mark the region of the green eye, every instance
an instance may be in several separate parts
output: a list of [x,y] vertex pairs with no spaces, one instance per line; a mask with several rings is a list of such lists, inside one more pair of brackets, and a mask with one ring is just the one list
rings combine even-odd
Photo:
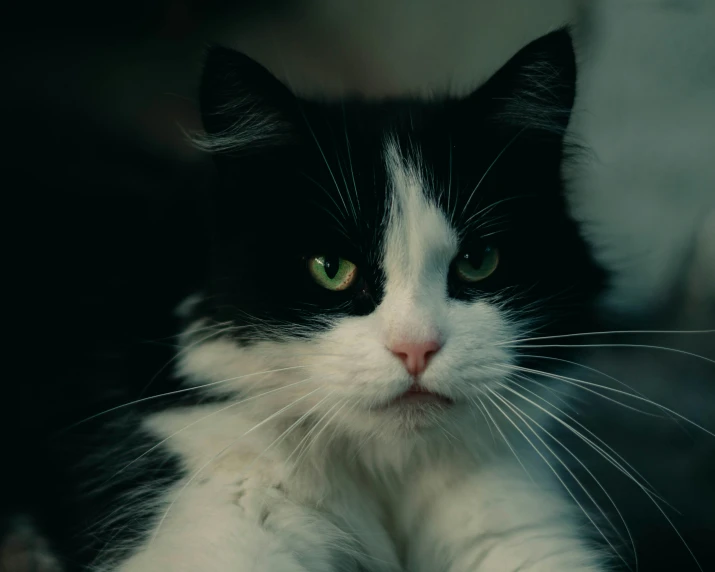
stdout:
[[357,267],[351,262],[342,258],[334,256],[315,256],[308,259],[308,267],[312,277],[319,285],[329,290],[336,291],[341,291],[346,289],[353,284],[357,276]]
[[458,276],[462,281],[473,283],[481,281],[490,276],[497,268],[499,261],[499,251],[495,248],[491,247],[487,247],[480,250],[474,250],[463,253],[455,260],[455,269]]

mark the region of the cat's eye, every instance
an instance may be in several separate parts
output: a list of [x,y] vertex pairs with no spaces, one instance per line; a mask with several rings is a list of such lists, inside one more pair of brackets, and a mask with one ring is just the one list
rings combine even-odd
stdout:
[[308,261],[308,268],[311,275],[316,282],[321,286],[329,290],[336,291],[341,291],[346,289],[354,283],[357,277],[357,267],[351,262],[345,259],[335,256],[313,256]]
[[457,275],[463,282],[475,283],[483,280],[493,274],[499,263],[499,250],[493,247],[487,246],[482,248],[474,249],[461,253],[455,261],[454,268]]

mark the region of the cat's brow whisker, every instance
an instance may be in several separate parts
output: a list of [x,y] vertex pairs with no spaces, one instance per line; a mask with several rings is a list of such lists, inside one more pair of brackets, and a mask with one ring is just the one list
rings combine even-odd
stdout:
[[[646,335],[696,335],[711,334],[715,333],[715,329],[705,329],[703,330],[616,330],[572,333],[559,335],[553,335],[537,337],[514,339],[508,343],[514,343],[568,338],[607,335],[635,334]],[[498,343],[494,345],[502,345],[502,343]]]
[[[510,201],[529,197],[531,195],[518,195],[514,196],[508,197],[489,204],[481,209],[476,213],[470,216],[461,226],[468,229],[479,222],[479,216],[483,217],[500,205]],[[490,221],[494,219],[486,219]]]
[[343,122],[345,137],[346,148],[348,156],[348,161],[350,169],[355,197],[355,202],[356,202],[358,211],[361,211],[360,196],[357,188],[353,166],[351,155],[351,148],[348,135],[347,123],[346,119],[344,103],[343,102],[342,108],[343,118]]
[[[342,163],[340,157],[339,150],[333,137],[333,141],[335,148],[335,155],[337,164],[344,184],[344,188],[346,192],[350,206],[351,211],[355,222],[357,225],[358,217],[354,202],[353,201],[352,194],[342,167]],[[331,131],[331,137],[332,135],[332,129]]]
[[[336,208],[340,215],[345,216],[345,214],[338,203],[330,192],[322,185],[317,181],[306,173],[302,172],[300,174],[306,178],[310,181],[326,194]],[[346,230],[344,225],[336,215],[332,214],[333,218],[337,221],[341,228],[341,229]],[[331,212],[327,208],[323,207],[327,212]]]
[[454,208],[450,208],[452,184],[453,158],[452,139],[450,134],[448,141],[449,158],[448,173],[447,201],[447,207],[446,209],[449,214],[449,218],[450,222],[453,222],[457,204],[455,200]]
[[[504,154],[521,135],[526,131],[529,126],[525,126],[513,136],[511,140],[508,141],[486,170],[471,193],[462,210],[465,212],[472,199],[487,176],[495,165]],[[468,224],[474,217],[479,215],[482,211],[480,211],[468,219],[465,224]]]
[[[627,408],[634,409],[624,404],[583,386],[592,386],[627,396],[635,400],[644,402],[663,411],[671,414],[706,433],[711,436],[715,437],[715,433],[709,430],[705,427],[675,411],[663,405],[646,398],[617,389],[602,385],[573,378],[517,366],[509,366],[518,370],[559,380],[595,394],[602,398],[607,399]],[[647,415],[653,415],[636,409],[635,410]]]
[[168,506],[162,517],[159,521],[150,540],[150,545],[155,541],[168,515],[175,504],[179,499],[190,484],[210,465],[218,459],[227,451],[234,446],[243,438],[250,434],[305,399],[323,388],[319,387],[303,395],[270,415],[233,440],[207,461],[198,469],[197,469],[180,489],[175,497]]
[[326,156],[309,122],[307,117],[301,108],[304,119],[306,125],[320,153],[326,167],[334,183],[336,190],[345,210],[344,213],[347,219],[348,217],[349,210],[336,178],[330,166]]
[[328,208],[321,204],[317,203],[312,203],[314,204],[328,215],[335,221],[339,228],[337,230],[344,236],[349,240],[351,240],[351,237],[349,233],[346,229],[342,221],[332,212]]
[[[489,391],[517,415],[520,419],[531,431],[535,436],[559,462],[580,487],[598,510],[606,521],[611,527],[620,536],[617,529],[608,516],[585,486],[567,465],[551,448],[524,418],[526,418],[542,432],[565,451],[582,467],[596,484],[603,492],[608,500],[614,508],[625,528],[631,544],[633,554],[638,558],[633,537],[625,519],[617,505],[611,496],[602,484],[580,458],[576,455],[557,438],[523,410],[517,406],[507,398],[490,389]],[[510,390],[505,384],[499,384],[499,386],[505,389]]]
[[[484,395],[492,404],[505,418],[522,436],[547,466],[564,488],[567,493],[598,532],[617,556],[627,564],[623,558],[613,545],[606,535],[597,524],[579,500],[578,500],[573,492],[546,457],[517,424],[489,395]],[[490,391],[494,395],[498,395],[496,392]]]
[[294,366],[251,373],[194,386],[143,398],[116,406],[93,415],[75,423],[64,429],[63,431],[67,431],[102,416],[124,408],[153,400],[198,390],[242,379],[260,375],[266,375],[286,371],[305,368],[305,366]]

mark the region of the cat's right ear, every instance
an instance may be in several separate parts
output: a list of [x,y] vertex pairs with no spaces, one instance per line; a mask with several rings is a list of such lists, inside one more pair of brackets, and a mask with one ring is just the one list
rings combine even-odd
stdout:
[[282,83],[265,68],[244,54],[222,47],[211,47],[207,54],[201,81],[199,95],[201,113],[205,134],[195,138],[197,145],[205,150],[218,155],[236,155],[256,152],[268,147],[286,144],[296,137],[294,115],[297,108],[296,98]]

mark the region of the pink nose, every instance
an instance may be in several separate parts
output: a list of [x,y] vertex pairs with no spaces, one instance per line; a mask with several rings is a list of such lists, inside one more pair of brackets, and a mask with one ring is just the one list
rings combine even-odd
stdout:
[[394,344],[389,348],[392,353],[403,361],[405,367],[410,374],[414,376],[422,374],[426,369],[429,361],[439,350],[441,346],[437,341],[429,341],[419,343],[407,342]]

